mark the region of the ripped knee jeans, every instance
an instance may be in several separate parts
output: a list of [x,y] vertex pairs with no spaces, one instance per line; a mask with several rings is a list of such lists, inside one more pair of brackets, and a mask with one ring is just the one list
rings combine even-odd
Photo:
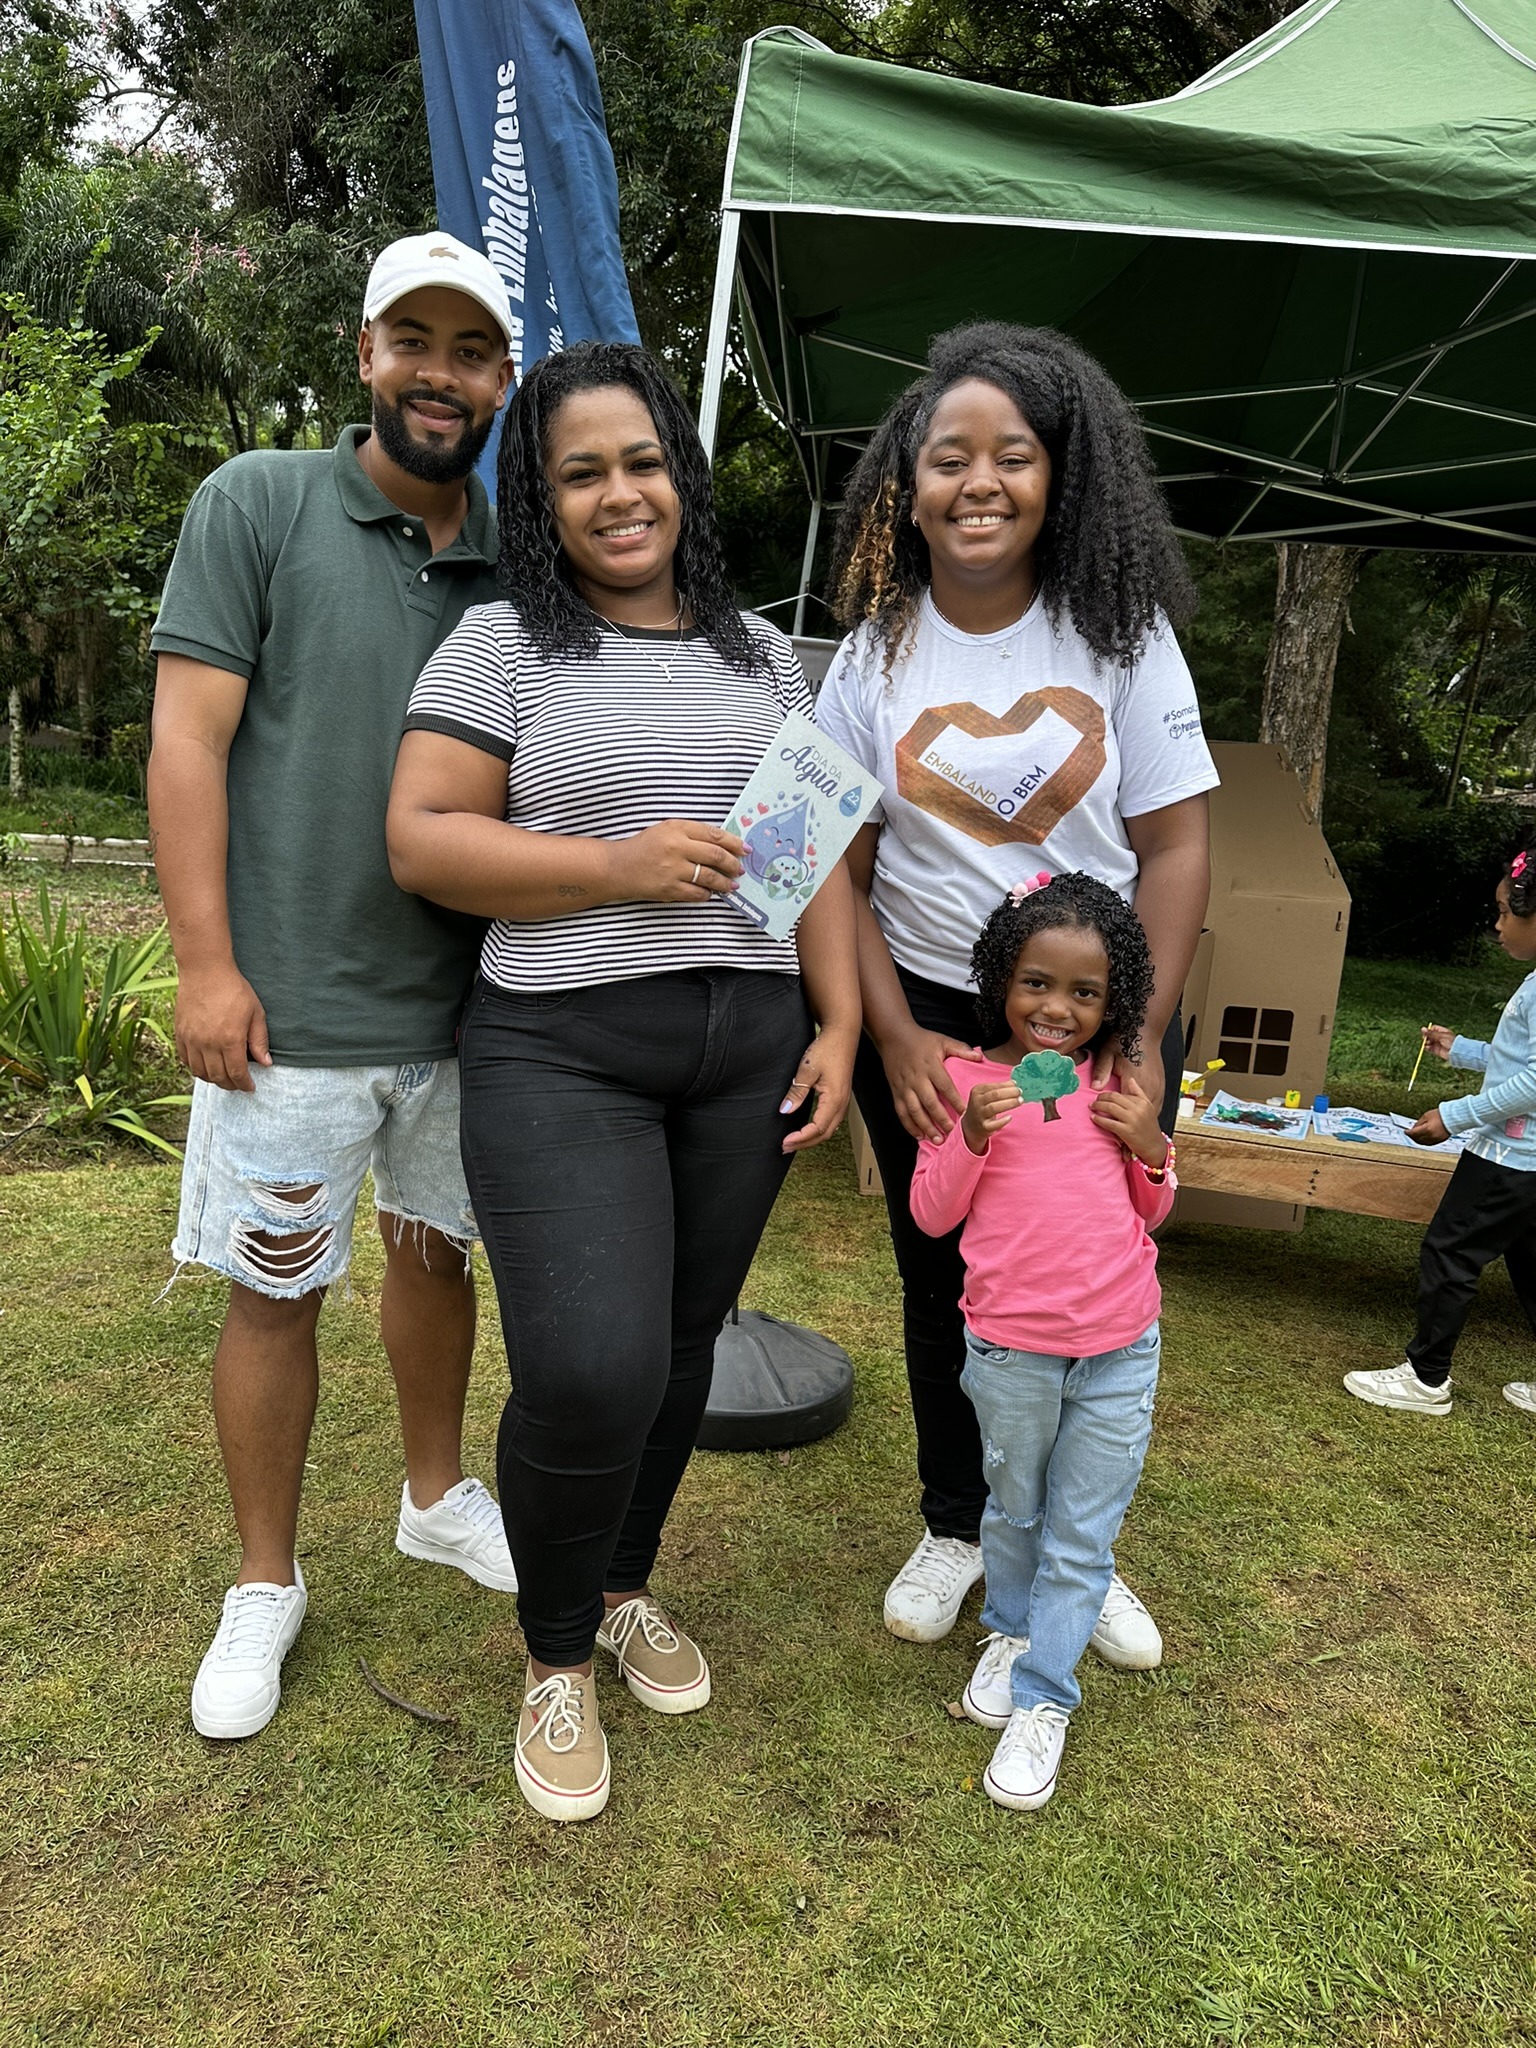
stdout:
[[459,1151],[459,1079],[456,1059],[350,1068],[253,1066],[251,1092],[224,1090],[196,1081],[184,1163],[179,1218],[172,1254],[178,1265],[200,1263],[267,1297],[293,1299],[329,1286],[345,1274],[350,1258],[356,1202],[371,1170],[376,1208],[391,1218],[397,1233],[436,1231],[450,1241],[444,1255],[464,1261],[476,1232]]
[[1016,1708],[1048,1703],[1070,1714],[1081,1700],[1075,1672],[1099,1615],[1114,1569],[1113,1545],[1141,1474],[1151,1431],[1160,1356],[1160,1327],[1155,1323],[1131,1344],[1099,1355],[1069,1358],[1002,1348],[968,1330],[962,1386],[977,1411],[989,1494],[980,1529],[987,1588],[982,1620],[987,1629],[1029,1641],[1012,1666],[1012,1693]]

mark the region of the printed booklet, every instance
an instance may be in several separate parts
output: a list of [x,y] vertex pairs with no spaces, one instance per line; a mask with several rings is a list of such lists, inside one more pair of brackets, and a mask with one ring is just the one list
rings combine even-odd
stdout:
[[744,841],[743,872],[737,890],[726,899],[774,938],[788,938],[806,906],[841,857],[883,793],[883,786],[800,712],[789,713],[723,825]]

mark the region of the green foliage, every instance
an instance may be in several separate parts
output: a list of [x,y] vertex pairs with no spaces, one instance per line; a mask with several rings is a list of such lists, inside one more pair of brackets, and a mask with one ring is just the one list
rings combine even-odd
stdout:
[[18,1090],[43,1094],[47,1123],[107,1127],[177,1158],[180,1153],[145,1122],[145,1112],[187,1105],[189,1096],[152,1093],[159,1084],[146,1071],[153,1048],[170,1049],[163,1030],[142,1008],[144,998],[175,986],[175,974],[163,972],[169,941],[164,927],[142,940],[117,939],[108,950],[98,972],[93,968],[83,919],[71,931],[67,904],[54,915],[46,888],[40,892],[40,919],[34,926],[12,898],[10,922],[0,918],[0,1070]]

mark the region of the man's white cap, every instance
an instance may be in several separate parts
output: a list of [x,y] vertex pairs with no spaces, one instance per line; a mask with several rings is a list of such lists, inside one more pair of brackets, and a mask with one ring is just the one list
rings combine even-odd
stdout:
[[368,278],[363,306],[364,320],[372,321],[406,295],[421,288],[439,286],[460,291],[480,305],[498,325],[510,349],[512,342],[512,315],[504,282],[484,254],[445,232],[401,238],[387,246],[375,260]]

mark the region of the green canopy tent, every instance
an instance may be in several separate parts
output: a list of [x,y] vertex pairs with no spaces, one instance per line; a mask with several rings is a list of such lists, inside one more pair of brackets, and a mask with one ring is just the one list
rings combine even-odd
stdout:
[[1180,530],[1209,538],[1321,540],[1418,549],[1529,550],[1536,537],[1536,0],[1313,0],[1170,100],[1107,109],[1039,98],[834,54],[796,30],[767,30],[745,48],[729,156],[701,425],[712,446],[734,302],[761,396],[793,435],[813,502],[805,583],[821,507],[837,504],[851,463],[890,398],[921,367],[929,336],[969,317],[1061,327],[1095,353],[1140,408]]

